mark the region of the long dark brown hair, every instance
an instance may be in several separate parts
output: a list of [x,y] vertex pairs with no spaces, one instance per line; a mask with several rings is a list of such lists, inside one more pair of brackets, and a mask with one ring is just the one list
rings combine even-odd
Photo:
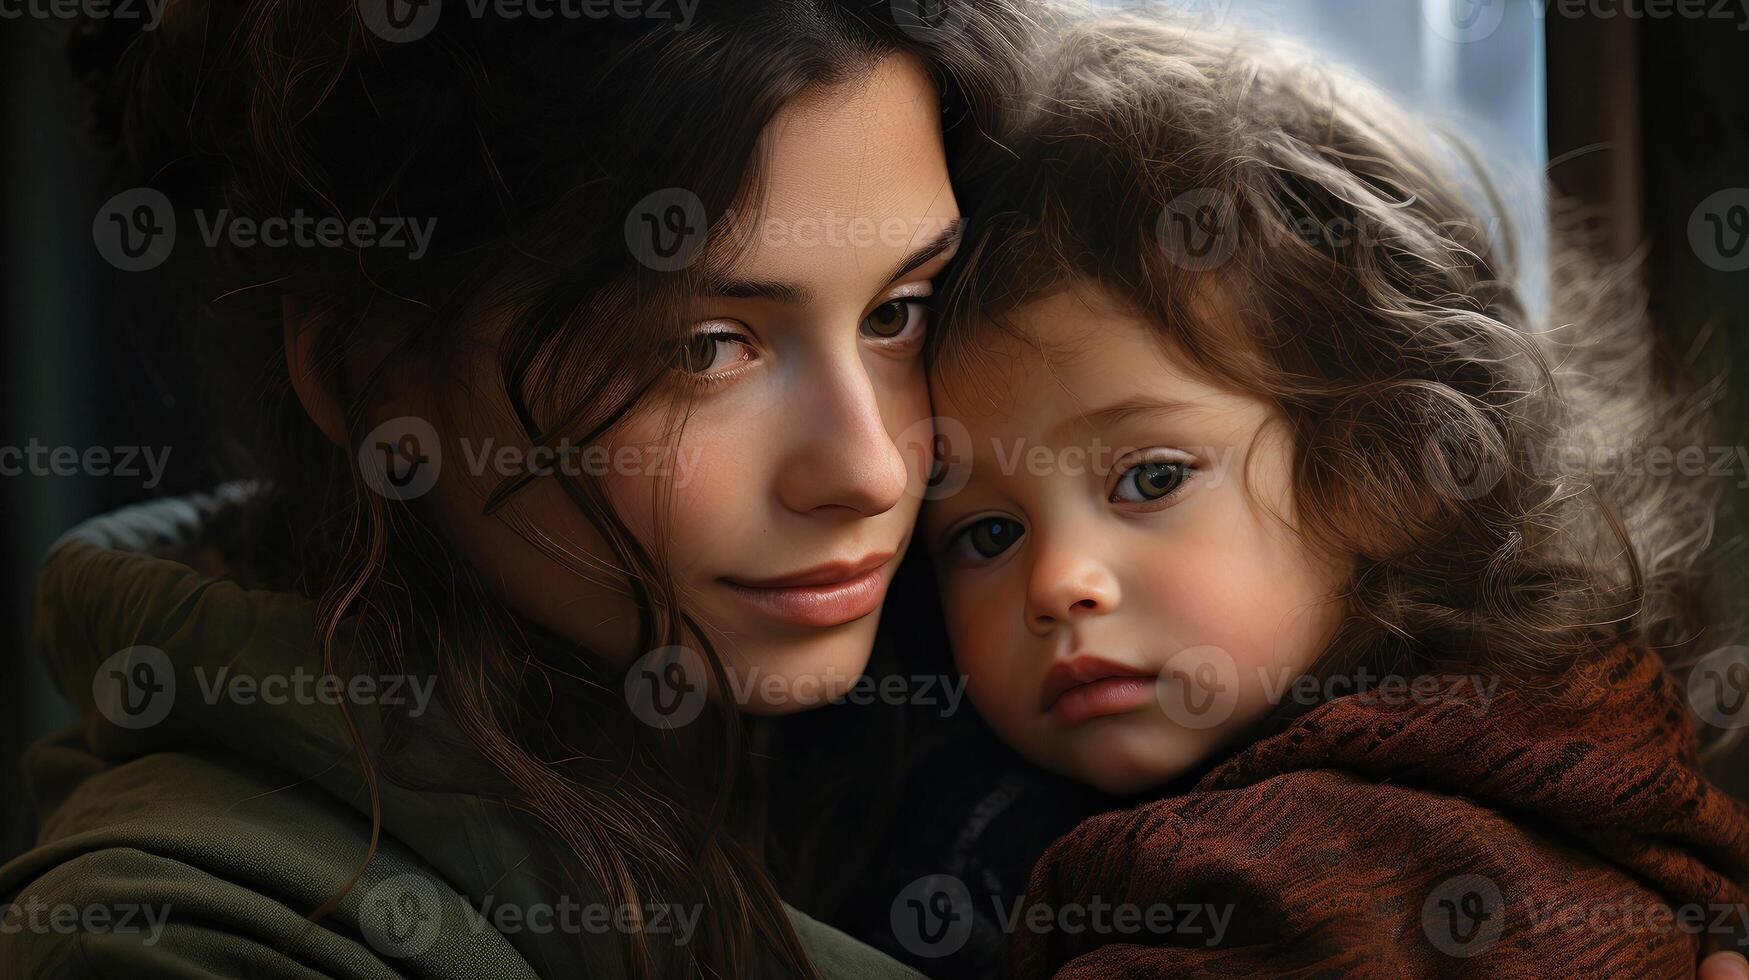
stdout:
[[[1495,185],[1459,136],[1405,112],[1372,87],[1285,43],[1201,31],[1166,20],[1135,16],[1076,21],[1052,33],[1037,97],[1007,144],[1017,156],[998,156],[966,178],[969,237],[948,282],[930,357],[977,360],[981,329],[1015,329],[1005,313],[1078,279],[1099,283],[1147,317],[1187,367],[1226,389],[1256,394],[1278,409],[1292,438],[1292,492],[1299,530],[1318,552],[1354,559],[1343,624],[1316,670],[1349,670],[1363,664],[1393,676],[1481,666],[1537,689],[1555,689],[1567,666],[1621,642],[1651,645],[1677,666],[1734,641],[1737,626],[1721,618],[1707,553],[1723,481],[1685,472],[1608,465],[1613,451],[1704,446],[1717,386],[1696,386],[1658,357],[1634,268],[1601,261],[1583,222],[1557,204],[1547,314],[1533,312]],[[1211,324],[1210,308],[1237,309],[1239,324]]]
[[[917,57],[940,91],[950,162],[1004,125],[1000,105],[1022,86],[1029,24],[1023,0],[916,3],[857,0],[703,0],[686,29],[664,20],[471,17],[455,4],[419,39],[389,42],[364,23],[357,0],[173,0],[149,33],[113,19],[82,25],[69,50],[93,88],[95,129],[118,149],[117,187],[152,186],[178,207],[258,219],[299,213],[345,220],[399,216],[436,221],[430,252],[416,259],[390,249],[205,247],[186,234],[162,271],[134,280],[148,314],[193,324],[216,412],[231,424],[236,469],[263,482],[239,545],[239,573],[319,600],[317,645],[332,673],[432,672],[443,704],[483,766],[455,765],[452,781],[525,813],[609,900],[639,909],[654,895],[705,909],[700,938],[684,951],[687,975],[743,976],[764,949],[797,975],[814,974],[759,860],[758,830],[735,780],[744,752],[737,715],[720,711],[679,738],[633,721],[608,665],[524,624],[414,507],[389,501],[366,486],[352,454],[327,442],[300,405],[287,378],[282,296],[320,326],[314,358],[318,380],[339,398],[356,449],[376,382],[396,364],[415,360],[440,380],[466,352],[460,329],[489,315],[511,320],[497,357],[504,388],[532,445],[594,441],[628,415],[668,373],[703,262],[667,273],[639,262],[628,248],[623,222],[642,198],[666,188],[686,188],[703,204],[716,250],[734,213],[758,208],[758,136],[782,104],[811,87],[847,80],[886,53]],[[640,611],[640,649],[683,642],[701,649],[721,682],[724,668],[677,596],[662,542],[634,538],[592,480],[552,474],[608,544]],[[370,800],[373,852],[381,822],[377,780],[396,768],[358,737]],[[656,961],[637,933],[623,947],[627,972],[649,977]],[[365,385],[349,386],[347,366],[379,347],[391,350]],[[575,563],[536,529],[517,528],[550,558]],[[496,509],[523,484],[512,479],[491,495]]]

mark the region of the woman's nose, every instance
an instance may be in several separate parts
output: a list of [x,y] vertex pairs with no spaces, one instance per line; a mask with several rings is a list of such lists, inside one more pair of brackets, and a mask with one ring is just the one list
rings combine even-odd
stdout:
[[779,500],[790,510],[803,514],[838,507],[848,512],[869,517],[892,509],[904,496],[907,484],[906,460],[884,423],[878,391],[859,361],[854,366],[815,378],[806,388],[805,397],[790,409],[791,418],[786,434],[787,448],[777,476]]

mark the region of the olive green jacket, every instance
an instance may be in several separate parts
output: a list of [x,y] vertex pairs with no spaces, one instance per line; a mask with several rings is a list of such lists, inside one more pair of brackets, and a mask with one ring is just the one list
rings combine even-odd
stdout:
[[[322,702],[318,659],[308,648],[314,605],[302,596],[246,589],[230,579],[203,575],[187,564],[204,522],[243,491],[233,485],[215,495],[152,503],[87,523],[59,541],[39,573],[34,642],[82,718],[77,726],[34,745],[24,760],[39,827],[36,847],[0,868],[0,977],[244,978],[610,978],[624,976],[621,911],[583,896],[562,895],[502,806],[479,797],[381,784],[382,837],[374,859],[334,913],[312,923],[309,914],[345,888],[367,848],[371,828],[361,772],[338,710]],[[917,978],[920,974],[793,909],[789,914],[816,967],[828,978]],[[680,944],[697,924],[698,910],[646,911],[659,976],[666,976],[659,927]],[[781,976],[772,962],[759,975]]]

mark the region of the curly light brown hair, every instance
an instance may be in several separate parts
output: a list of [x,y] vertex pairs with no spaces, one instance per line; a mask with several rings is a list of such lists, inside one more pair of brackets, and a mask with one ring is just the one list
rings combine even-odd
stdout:
[[[965,181],[970,233],[946,294],[931,359],[959,358],[973,378],[986,330],[1017,331],[1004,314],[1079,280],[1096,282],[1146,316],[1185,367],[1218,384],[1269,399],[1292,435],[1294,508],[1309,546],[1354,558],[1344,621],[1319,664],[1326,671],[1368,665],[1389,675],[1478,667],[1552,693],[1570,665],[1622,642],[1651,645],[1675,665],[1727,641],[1732,631],[1712,613],[1706,560],[1722,481],[1668,467],[1614,465],[1647,449],[1705,446],[1706,413],[1715,394],[1654,371],[1654,343],[1633,269],[1599,262],[1582,225],[1557,206],[1546,314],[1529,304],[1499,196],[1463,142],[1410,115],[1371,86],[1279,43],[1203,32],[1134,15],[1064,24],[1044,56],[1040,92],[1005,146]],[[1211,307],[1239,310],[1237,325],[1209,323]]]

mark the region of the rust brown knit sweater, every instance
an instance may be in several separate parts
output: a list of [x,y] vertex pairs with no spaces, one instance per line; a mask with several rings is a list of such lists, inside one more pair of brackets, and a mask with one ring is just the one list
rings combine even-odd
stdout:
[[1027,903],[1046,906],[1041,923],[1092,921],[1065,908],[1130,906],[1132,928],[1149,908],[1162,909],[1154,930],[1105,928],[1017,927],[1009,953],[1016,977],[1325,976],[1691,977],[1702,952],[1739,945],[1745,937],[1749,873],[1749,810],[1708,783],[1697,765],[1695,731],[1682,692],[1655,655],[1622,646],[1577,672],[1569,682],[1589,703],[1577,718],[1501,688],[1484,711],[1476,698],[1374,700],[1352,697],[1327,702],[1221,764],[1186,794],[1090,819],[1051,846],[1032,872]]

